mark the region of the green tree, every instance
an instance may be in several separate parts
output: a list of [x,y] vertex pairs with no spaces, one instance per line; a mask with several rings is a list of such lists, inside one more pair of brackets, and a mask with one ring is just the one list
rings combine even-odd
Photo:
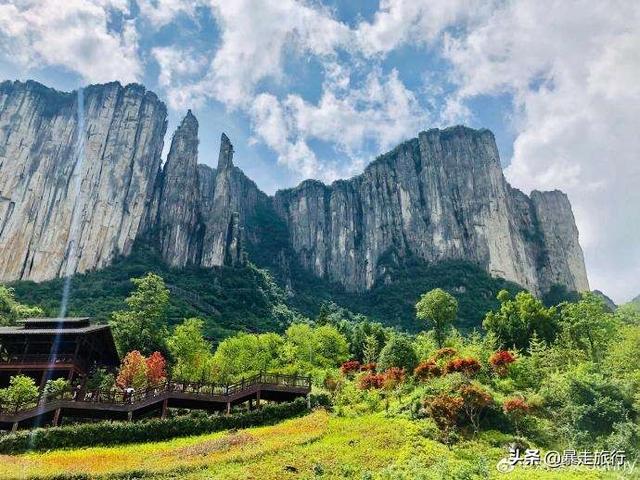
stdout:
[[297,323],[290,326],[285,333],[285,341],[280,350],[280,356],[282,364],[292,370],[306,373],[315,368],[332,368],[338,366],[349,358],[349,346],[345,336],[338,331],[334,326],[324,325],[314,328],[308,324]]
[[363,360],[364,364],[376,363],[379,353],[380,349],[380,345],[374,335],[369,335],[365,337],[363,349]]
[[619,325],[614,314],[610,313],[602,299],[598,296],[590,292],[583,292],[578,303],[564,303],[560,305],[560,323],[562,328],[567,334],[573,346],[587,353],[593,361],[599,362],[602,358]]
[[34,405],[39,395],[38,389],[33,379],[24,375],[17,375],[10,378],[9,387],[0,390],[0,400],[2,398],[3,406],[16,412],[22,409],[28,408]]
[[40,307],[23,305],[16,300],[13,289],[4,285],[0,285],[0,326],[5,326],[14,325],[18,319],[32,317],[39,317],[44,315],[43,311]]
[[88,376],[87,381],[86,388],[89,390],[100,390],[107,391],[113,388],[115,384],[115,377],[113,373],[108,372],[104,367],[100,367],[93,370]]
[[70,390],[70,384],[68,380],[63,378],[59,378],[54,380],[48,380],[46,384],[44,389],[44,393],[46,397],[52,399],[61,398],[64,394]]
[[274,333],[254,334],[241,333],[231,337],[227,338],[220,343],[214,355],[213,362],[220,379],[224,381],[233,381],[256,374],[275,370],[279,365],[279,353],[284,341],[280,336]]
[[205,339],[203,334],[204,324],[203,320],[196,318],[184,319],[183,324],[177,325],[172,334],[167,341],[167,346],[173,362],[172,374],[173,378],[191,382],[205,381],[211,377],[211,362],[213,356],[210,343]]
[[437,288],[423,294],[416,305],[417,318],[421,320],[426,321],[430,324],[433,330],[439,347],[443,346],[448,331],[455,321],[458,309],[458,302],[451,294],[439,288]]
[[498,310],[487,313],[483,322],[484,329],[494,334],[501,348],[514,348],[526,350],[534,333],[537,334],[538,339],[543,340],[549,344],[554,341],[558,332],[558,325],[557,312],[555,307],[546,308],[543,303],[528,292],[522,290],[512,299],[508,291],[503,290],[498,293],[497,297],[501,304]]
[[411,342],[406,336],[398,334],[392,337],[387,343],[381,351],[378,363],[378,371],[384,371],[392,367],[403,368],[408,372],[413,372],[418,362],[417,355]]
[[161,277],[149,272],[145,277],[130,279],[136,288],[125,300],[128,309],[114,312],[112,316],[111,326],[116,344],[120,353],[138,350],[144,355],[148,355],[156,351],[166,352],[165,340],[168,335],[166,324],[167,320],[167,310],[169,302],[169,291]]

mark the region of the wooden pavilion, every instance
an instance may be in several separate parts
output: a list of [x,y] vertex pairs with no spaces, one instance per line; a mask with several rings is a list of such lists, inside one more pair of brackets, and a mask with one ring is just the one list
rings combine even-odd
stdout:
[[71,381],[90,372],[92,368],[104,366],[108,368],[119,366],[119,359],[112,334],[109,326],[91,324],[88,317],[79,318],[31,318],[20,321],[18,326],[0,327],[0,387],[6,387],[11,376],[22,374],[30,376],[42,387],[48,379],[65,378]]

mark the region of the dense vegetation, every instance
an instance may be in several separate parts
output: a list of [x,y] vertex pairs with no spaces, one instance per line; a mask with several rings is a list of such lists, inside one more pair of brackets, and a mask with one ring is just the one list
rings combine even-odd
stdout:
[[[316,393],[326,396],[334,418],[363,419],[377,418],[380,423],[404,421],[417,432],[415,440],[425,448],[471,449],[463,469],[465,478],[486,478],[490,448],[499,447],[505,455],[508,444],[526,448],[624,451],[630,463],[640,455],[640,308],[631,303],[611,311],[600,296],[586,292],[575,301],[549,306],[526,291],[499,291],[494,308],[485,314],[481,332],[460,333],[460,300],[441,288],[423,292],[416,304],[414,321],[420,332],[415,335],[371,320],[333,303],[324,303],[313,319],[295,316],[269,333],[240,332],[221,340],[214,349],[206,337],[205,322],[193,316],[167,328],[173,296],[162,277],[152,273],[136,279],[127,298],[109,318],[123,359],[117,375],[97,370],[88,380],[103,389],[150,388],[171,375],[174,379],[226,383],[260,372],[311,374]],[[26,377],[16,376],[8,388],[0,391],[0,402],[17,409],[35,401],[35,385]],[[418,462],[395,466],[401,478],[427,478],[433,463],[417,452]],[[70,386],[47,384],[47,389],[55,396]],[[369,462],[364,456],[352,468],[360,473]],[[447,464],[443,478],[460,478]],[[199,433],[189,427],[182,433]]]
[[[120,258],[105,269],[72,277],[68,315],[87,315],[106,322],[113,311],[123,309],[125,299],[134,288],[129,279],[153,272],[163,277],[171,293],[168,318],[169,326],[179,323],[183,318],[198,317],[203,319],[207,336],[217,340],[239,331],[257,332],[282,331],[299,316],[316,317],[323,304],[333,302],[376,321],[412,332],[421,330],[415,318],[415,305],[420,295],[428,290],[439,287],[453,294],[459,302],[458,328],[466,332],[479,327],[485,312],[497,306],[496,294],[504,288],[513,293],[520,289],[517,285],[489,275],[479,267],[468,262],[449,261],[428,265],[413,258],[401,263],[391,261],[393,255],[387,256],[388,281],[381,281],[368,292],[351,294],[339,286],[313,276],[293,263],[285,268],[268,253],[278,247],[278,227],[267,223],[268,234],[262,237],[274,243],[253,248],[251,257],[266,268],[259,268],[251,264],[242,268],[222,267],[210,269],[190,268],[176,270],[166,266],[152,248],[137,244],[131,256]],[[38,283],[23,281],[11,284],[17,299],[22,302],[41,306],[47,315],[58,315],[62,295],[63,279]],[[567,292],[560,292],[558,299],[564,299]]]
[[[167,267],[152,249],[139,244],[130,256],[121,258],[105,269],[72,277],[67,315],[74,316],[88,315],[100,321],[109,321],[112,312],[125,308],[125,299],[134,289],[131,279],[152,272],[162,276],[171,293],[168,306],[167,321],[169,326],[175,325],[185,318],[198,316],[203,319],[207,336],[218,339],[239,331],[282,331],[297,315],[285,304],[286,296],[267,272],[251,266],[244,268],[223,267],[210,269],[190,268],[178,270]],[[58,316],[63,285],[63,279],[57,279],[40,283],[24,281],[12,284],[17,299],[22,302],[41,306],[47,315]]]

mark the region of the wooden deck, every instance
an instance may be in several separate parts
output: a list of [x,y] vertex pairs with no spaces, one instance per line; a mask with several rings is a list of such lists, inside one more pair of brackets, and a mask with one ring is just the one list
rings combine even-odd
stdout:
[[107,392],[95,391],[67,393],[60,398],[53,399],[39,398],[37,406],[13,412],[0,412],[0,429],[15,431],[19,428],[30,428],[35,426],[58,425],[63,417],[98,419],[131,420],[145,415],[154,414],[164,417],[168,408],[182,408],[229,412],[233,406],[249,402],[249,408],[259,407],[261,400],[284,402],[308,395],[310,391],[310,381],[309,377],[261,374],[231,385],[203,384],[168,381],[158,387],[128,395],[121,391],[111,391]]

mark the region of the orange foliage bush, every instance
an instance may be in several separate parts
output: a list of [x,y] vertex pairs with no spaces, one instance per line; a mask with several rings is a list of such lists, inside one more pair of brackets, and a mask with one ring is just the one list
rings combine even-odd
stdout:
[[481,369],[481,364],[475,359],[470,357],[468,358],[454,358],[448,362],[445,368],[446,373],[451,373],[458,372],[470,377],[478,373]]
[[382,375],[383,378],[382,383],[383,387],[388,390],[392,390],[404,382],[405,376],[405,370],[397,367],[393,367],[386,370]]
[[442,375],[442,369],[436,364],[434,360],[421,361],[414,370],[414,374],[419,380],[423,381],[427,380],[431,378],[437,377]]
[[370,372],[362,376],[358,380],[358,387],[363,390],[376,389],[380,389],[383,385],[384,379],[384,375]]
[[516,358],[514,354],[508,351],[504,350],[497,351],[490,357],[489,362],[496,373],[500,376],[506,376],[508,372],[508,367],[511,363],[515,362]]
[[342,374],[347,375],[352,374],[360,370],[361,369],[361,365],[359,361],[355,360],[351,360],[346,362],[345,362],[341,365],[340,369],[342,373]]

